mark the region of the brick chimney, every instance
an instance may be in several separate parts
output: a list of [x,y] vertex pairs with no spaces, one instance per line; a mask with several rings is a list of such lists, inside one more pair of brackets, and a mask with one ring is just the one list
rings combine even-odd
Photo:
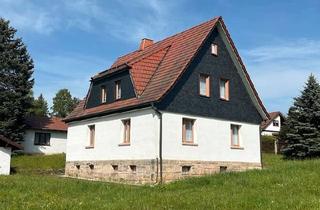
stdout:
[[153,44],[153,40],[147,38],[143,38],[141,41],[139,49],[142,50],[143,50],[147,47],[152,45]]

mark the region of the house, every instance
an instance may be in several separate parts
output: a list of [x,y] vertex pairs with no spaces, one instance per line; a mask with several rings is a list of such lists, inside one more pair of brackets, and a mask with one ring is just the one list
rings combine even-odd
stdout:
[[147,39],[142,39],[139,49],[117,59],[110,68],[97,74],[92,77],[90,87],[86,97],[65,120],[68,124],[68,135],[65,172],[67,176],[101,180],[140,184],[145,183],[149,184],[167,182],[186,177],[229,171],[237,171],[261,168],[260,139],[260,122],[268,118],[268,114],[262,103],[224,23],[220,16],[211,20],[157,42]]
[[10,140],[2,135],[0,135],[0,175],[8,175],[10,174],[11,156],[11,152],[14,150],[21,150],[24,148],[19,144]]
[[275,135],[279,134],[280,130],[281,130],[281,126],[283,123],[285,119],[281,112],[277,111],[278,112],[273,112],[269,113],[270,119],[268,119],[264,121],[261,123],[262,135]]
[[67,129],[67,125],[60,118],[56,117],[41,117],[31,116],[26,118],[25,122],[26,124],[26,128],[23,141],[21,143],[24,147],[24,152],[28,154],[38,154],[36,153],[44,154],[66,153]]

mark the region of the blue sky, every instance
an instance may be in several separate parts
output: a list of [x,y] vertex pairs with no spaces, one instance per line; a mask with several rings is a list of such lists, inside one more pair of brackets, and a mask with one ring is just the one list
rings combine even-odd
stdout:
[[314,0],[297,1],[293,0],[284,1],[226,0],[199,0],[195,1],[187,0],[96,0],[59,1],[29,0],[0,0],[0,16],[10,20],[12,25],[18,30],[18,36],[22,37],[35,63],[35,70],[34,75],[35,81],[34,92],[36,97],[42,92],[51,106],[52,98],[59,89],[68,88],[75,97],[83,98],[89,86],[89,79],[96,73],[108,68],[117,57],[134,50],[138,47],[141,38],[146,37],[151,38],[157,41],[219,15],[223,16],[225,22],[256,87],[265,105],[269,111],[279,110],[286,113],[288,108],[292,103],[292,98],[298,95],[308,75],[312,73],[320,79],[320,1]]

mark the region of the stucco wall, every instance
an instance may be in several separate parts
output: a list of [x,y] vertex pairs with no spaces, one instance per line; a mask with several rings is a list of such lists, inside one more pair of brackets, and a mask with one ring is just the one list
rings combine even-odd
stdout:
[[[34,130],[26,130],[25,134],[24,135],[24,142],[23,140],[22,144],[24,147],[24,152],[27,153],[33,154],[34,153],[51,154],[60,153],[65,153],[66,151],[67,132],[48,131]],[[44,146],[34,145],[35,132],[40,132],[51,133],[50,144],[50,146]]]
[[[230,121],[201,117],[177,114],[167,112],[163,114],[163,159],[176,160],[193,160],[216,161],[248,162],[253,163],[260,163],[261,159],[260,154],[260,136],[259,125]],[[182,145],[182,119],[183,117],[195,119],[194,127],[195,139],[195,143],[198,146]],[[230,124],[234,124],[241,125],[240,132],[240,144],[243,149],[231,149],[231,137]]]
[[8,175],[10,174],[10,170],[11,154],[11,148],[8,148],[0,147],[0,175]]
[[265,129],[264,130],[262,133],[262,135],[273,135],[271,134],[280,132],[281,126],[281,122],[282,124],[280,116],[279,116],[274,119],[279,121],[279,126],[277,127],[273,125],[273,122],[271,122],[269,126]]
[[[148,159],[152,159],[156,158],[158,153],[159,125],[159,119],[151,108],[132,112],[123,113],[81,121],[69,123],[68,131],[67,152],[66,161],[72,161],[97,160],[117,160]],[[123,139],[122,120],[131,118],[131,135],[130,139],[131,143],[130,146],[119,146],[122,142]],[[89,132],[88,125],[92,125],[95,124],[95,144],[94,148],[86,149],[89,144]]]

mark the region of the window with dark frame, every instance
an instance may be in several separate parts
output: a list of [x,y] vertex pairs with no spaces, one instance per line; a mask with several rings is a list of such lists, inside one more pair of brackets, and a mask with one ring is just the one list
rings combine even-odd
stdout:
[[234,147],[240,147],[240,139],[239,135],[240,125],[236,125],[232,124],[231,127],[231,146]]
[[227,100],[228,101],[230,97],[229,96],[229,80],[225,79],[220,79],[220,85],[219,83],[220,89],[220,98],[224,100]]
[[95,143],[95,125],[90,125],[88,126],[89,130],[89,147],[93,148]]
[[107,91],[105,86],[101,86],[101,103],[106,103],[107,99]]
[[115,98],[116,100],[121,99],[121,81],[119,80],[115,82]]
[[279,127],[279,120],[273,120],[273,126],[278,127]]
[[34,143],[34,145],[43,146],[50,146],[50,144],[51,134],[49,133],[35,132]]
[[200,74],[199,79],[199,93],[200,95],[210,97],[210,76],[205,74]]
[[127,120],[122,120],[123,126],[123,143],[126,144],[130,144],[130,119],[125,119]]
[[182,142],[185,143],[192,143],[190,144],[194,143],[194,124],[195,120],[191,119],[183,118],[182,123]]

